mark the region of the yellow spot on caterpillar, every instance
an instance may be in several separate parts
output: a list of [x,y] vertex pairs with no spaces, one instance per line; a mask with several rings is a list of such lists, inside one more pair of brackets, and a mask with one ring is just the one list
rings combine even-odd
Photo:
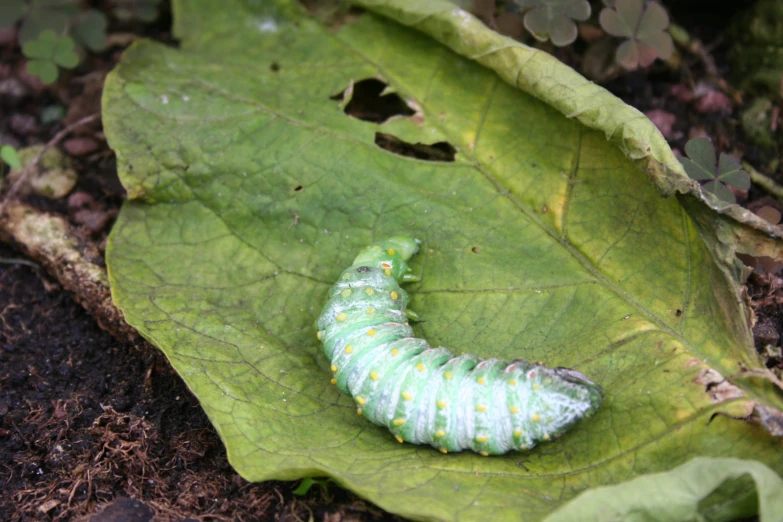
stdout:
[[389,269],[385,269],[384,272],[386,276],[391,276],[391,270]]
[[477,383],[482,385],[485,384],[486,381],[485,380],[483,377],[479,377],[477,380]]
[[425,370],[425,366],[421,363],[418,363],[416,366],[416,368],[419,370],[417,371],[423,372]]
[[437,407],[441,409],[446,408],[447,406],[447,402],[442,400],[438,400],[436,403]]
[[543,440],[547,440],[546,441],[550,440],[550,437],[547,433],[545,436],[544,434]]
[[481,451],[480,454],[485,457],[488,457],[489,455],[489,453],[485,451]]
[[322,340],[323,336],[323,331],[318,331],[317,334],[317,338],[320,342]]
[[509,410],[511,414],[517,414],[519,413],[519,409],[516,407],[510,407]]
[[448,452],[449,451],[445,448],[439,448],[439,451],[444,454],[447,454]]
[[531,416],[531,418],[533,421],[534,422],[538,422],[540,421],[540,417],[539,414],[536,413]]
[[337,321],[345,321],[343,320],[347,319],[347,314],[343,312],[343,313],[338,314],[336,317]]
[[394,300],[398,299],[399,296],[397,292],[396,291],[392,291],[390,294],[391,298]]
[[516,430],[513,435],[515,436],[513,437],[517,437],[517,438],[522,436],[522,431],[520,430]]
[[335,378],[332,378],[330,382],[331,384],[335,385],[337,382]]
[[357,414],[361,416],[362,415],[362,411],[359,407],[357,410]]
[[395,435],[396,440],[400,443],[403,443],[403,440],[401,436],[397,435]]
[[371,307],[368,307],[365,311],[366,314],[369,315],[373,315],[375,312],[375,308]]
[[539,389],[539,385],[538,384],[534,384],[532,388],[535,390],[538,390]]
[[413,398],[411,394],[407,392],[404,392],[401,394],[404,399],[408,401],[411,401]]
[[395,254],[395,250],[393,248],[389,248],[391,249],[387,249],[389,250],[387,251],[389,255],[393,255]]
[[486,411],[486,407],[481,405],[477,406],[475,407],[477,408],[475,408],[477,412],[482,412]]
[[393,424],[396,426],[400,426],[404,424],[405,423],[405,419],[400,419],[402,418],[393,420]]
[[345,282],[346,281],[350,279],[350,274],[347,273],[342,276],[342,278]]
[[392,266],[393,265],[387,262],[383,262],[382,261],[381,266],[386,269],[390,269]]
[[452,376],[451,372],[446,372],[445,371],[444,376],[447,379],[451,379],[452,377]]
[[350,289],[346,289],[341,292],[342,297],[349,297],[351,294],[352,293]]
[[446,434],[444,430],[440,430],[435,433],[435,437],[438,438],[445,436],[445,434]]
[[397,356],[399,352],[398,351],[396,348],[392,349],[391,352],[392,356]]
[[375,295],[374,294],[375,292],[373,288],[368,288],[370,287],[366,288],[365,293],[369,296]]
[[366,400],[362,397],[356,397],[356,402],[360,404],[360,405],[364,405],[366,404]]
[[349,345],[345,347],[345,352],[348,354],[352,353],[352,346]]
[[480,436],[475,438],[475,440],[480,443],[482,443],[488,441],[489,437],[487,436]]
[[368,336],[374,336],[376,332],[375,329],[369,329],[367,333]]
[[370,377],[373,381],[377,381],[379,378],[378,373],[373,371],[373,372],[370,373]]
[[508,383],[509,385],[514,386],[517,384],[516,380],[512,380],[514,379],[508,381]]
[[338,367],[335,365],[331,365],[331,367],[330,368],[333,373],[338,371]]

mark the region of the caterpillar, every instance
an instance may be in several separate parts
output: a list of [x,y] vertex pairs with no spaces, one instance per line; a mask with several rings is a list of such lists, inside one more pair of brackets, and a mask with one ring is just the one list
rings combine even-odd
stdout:
[[432,348],[426,340],[414,337],[408,319],[416,320],[418,315],[407,309],[409,295],[399,284],[421,280],[410,273],[408,262],[419,249],[420,241],[408,236],[395,236],[363,249],[330,289],[328,301],[316,322],[317,335],[331,364],[332,382],[340,391],[353,397],[359,413],[375,424],[388,428],[400,443],[428,444],[444,453],[470,450],[485,456],[532,449],[539,441],[553,440],[582,418],[590,417],[602,403],[602,389],[578,371],[565,368],[548,368],[542,364],[516,360],[510,363],[467,355],[457,357],[445,348]]

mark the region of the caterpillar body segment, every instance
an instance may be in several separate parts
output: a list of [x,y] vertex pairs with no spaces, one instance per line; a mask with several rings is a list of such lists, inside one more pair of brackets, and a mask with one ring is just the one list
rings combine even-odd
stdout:
[[419,279],[411,276],[407,262],[418,250],[419,240],[406,236],[397,236],[363,249],[329,291],[329,298],[316,324],[337,388],[354,398],[359,413],[375,424],[387,427],[398,441],[430,445],[445,453],[470,450],[486,456],[528,450],[541,441],[553,440],[578,421],[595,413],[602,402],[602,389],[576,370],[548,367],[519,360],[510,363],[467,355],[456,357],[447,348],[432,348],[425,339],[415,338],[407,317],[416,315],[406,309],[410,298],[399,283]]

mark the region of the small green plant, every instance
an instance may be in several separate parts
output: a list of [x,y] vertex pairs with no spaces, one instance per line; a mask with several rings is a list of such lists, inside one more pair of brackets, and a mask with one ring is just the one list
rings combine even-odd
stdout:
[[567,46],[575,41],[578,33],[574,20],[581,21],[587,20],[592,12],[588,0],[514,0],[517,6],[525,12],[523,21],[526,29],[537,39],[541,41],[551,40],[555,46]]
[[657,58],[668,59],[674,51],[674,45],[671,37],[665,30],[669,24],[669,19],[666,11],[659,3],[641,0],[614,0],[613,5],[604,8],[599,15],[599,21],[604,30],[611,35],[626,39],[617,49],[615,57],[617,63],[630,71],[640,67],[647,67]]
[[292,493],[299,496],[303,496],[307,494],[313,485],[318,485],[327,490],[329,483],[333,482],[329,478],[323,479],[312,478],[308,477],[303,479],[300,484]]
[[[39,77],[46,83],[52,83],[58,78],[58,66],[65,68],[72,68],[79,64],[79,50],[83,48],[95,52],[99,52],[107,49],[106,30],[108,23],[105,15],[96,9],[82,9],[82,3],[75,0],[1,0],[0,5],[0,29],[7,28],[19,23],[19,40],[22,45],[23,54],[32,60],[28,63],[28,72]],[[47,32],[52,34],[44,36]]]
[[53,83],[58,78],[58,66],[65,68],[74,68],[79,62],[79,55],[74,51],[75,46],[73,40],[66,36],[58,36],[53,30],[44,30],[37,40],[29,41],[23,45],[23,53],[29,59],[27,63],[27,71],[31,74],[37,76],[45,83]]
[[704,191],[712,193],[720,199],[732,203],[736,202],[734,194],[726,187],[729,185],[737,189],[746,190],[750,188],[750,177],[742,168],[738,161],[724,153],[721,153],[716,166],[716,154],[712,143],[709,139],[700,137],[689,140],[684,147],[688,158],[679,158],[689,178],[701,181],[708,180],[702,186]]
[[10,168],[18,170],[22,168],[21,161],[17,150],[13,147],[9,145],[0,146],[0,162],[7,164]]

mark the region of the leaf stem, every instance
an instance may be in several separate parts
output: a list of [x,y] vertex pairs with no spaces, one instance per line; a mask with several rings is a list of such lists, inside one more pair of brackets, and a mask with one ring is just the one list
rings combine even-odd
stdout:
[[751,181],[758,185],[779,201],[783,202],[783,187],[769,177],[756,170],[751,164],[743,160],[742,165],[743,169],[749,174]]

